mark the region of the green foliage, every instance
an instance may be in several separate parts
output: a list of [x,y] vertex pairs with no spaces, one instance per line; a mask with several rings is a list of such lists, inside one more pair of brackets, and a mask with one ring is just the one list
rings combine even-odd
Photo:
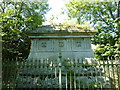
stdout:
[[[114,49],[112,48],[116,43],[117,42],[120,35],[119,18],[120,18],[119,11],[120,7],[118,6],[120,6],[120,2],[114,2],[116,1],[110,2],[101,2],[103,1],[97,2],[98,1],[94,2],[88,2],[85,0],[84,1],[80,0],[71,0],[66,4],[67,8],[68,11],[67,12],[70,18],[77,18],[77,22],[78,24],[82,24],[87,21],[89,21],[92,25],[93,23],[93,27],[98,30],[98,32],[94,37],[92,41],[93,44],[98,45],[96,44],[100,45],[104,45],[105,46],[102,48],[109,49],[105,54],[105,50],[102,51],[101,47],[100,50],[98,49],[96,54],[98,54],[98,51],[107,56],[112,55],[111,53],[113,53],[113,54],[113,56],[115,52],[110,51]],[[107,47],[105,47],[108,43],[110,45]]]
[[44,15],[47,11],[48,9],[48,5],[46,0],[42,0],[39,2],[1,2],[0,5],[0,15],[1,13],[0,21],[1,25],[0,26],[2,30],[2,34],[1,32],[2,38],[2,43],[3,41],[2,47],[3,59],[9,59],[13,58],[20,57],[26,58],[29,52],[30,46],[30,41],[28,37],[28,32],[31,30],[36,28],[40,25],[41,25],[44,20],[45,20]]
[[114,56],[118,53],[115,52],[116,48],[116,46],[112,47],[114,46],[110,46],[108,43],[108,45],[104,46],[106,45],[101,45],[95,50],[95,54],[98,59],[101,60],[107,60],[109,58],[107,57],[112,58],[114,59]]
[[2,71],[3,69],[2,76],[2,88],[15,88],[16,84],[15,85],[15,80],[19,72],[19,67],[20,69],[21,62],[17,61],[18,60],[14,60],[8,61],[7,60],[3,62],[2,65]]
[[[75,77],[74,76],[76,74],[76,70],[71,69],[72,66],[75,66],[73,64],[75,64],[75,63],[73,63],[73,61],[71,59],[64,59],[62,62],[62,63],[61,63],[64,68],[64,70],[68,76],[67,76],[67,81],[68,82],[67,85],[68,85],[68,89],[70,86],[71,85],[71,87],[74,87],[74,81],[75,81]],[[79,88],[79,86],[80,86],[81,88],[88,88],[89,87],[90,90],[92,90],[93,88],[100,88],[102,84],[100,82],[93,81],[88,83],[87,81],[85,82],[85,80],[78,80],[78,79],[76,79],[76,83],[77,83],[76,87]],[[84,64],[84,67],[87,66],[88,68],[89,66],[87,66],[87,64],[86,65]],[[84,59],[83,59],[84,62]],[[70,83],[70,82],[72,82]],[[85,76],[86,77],[86,76]],[[80,85],[79,85],[80,84]]]

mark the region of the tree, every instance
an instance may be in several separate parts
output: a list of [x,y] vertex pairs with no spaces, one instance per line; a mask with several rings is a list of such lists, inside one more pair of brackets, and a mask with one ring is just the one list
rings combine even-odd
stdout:
[[45,18],[44,19],[44,14],[49,10],[48,5],[46,0],[42,0],[39,2],[1,2],[0,5],[0,15],[1,13],[0,21],[1,25],[0,26],[2,30],[2,34],[1,32],[2,38],[2,55],[3,59],[8,59],[21,57],[23,58],[27,58],[29,52],[30,46],[30,41],[28,37],[28,32],[31,30],[36,28],[44,22]]
[[[103,49],[104,48],[106,48],[106,46],[109,46],[110,49],[104,52],[101,50],[100,49],[99,55],[101,55],[101,57],[105,59],[104,56],[105,55],[109,56],[117,54],[115,53],[117,52],[112,52],[111,49],[113,50],[112,48],[116,49],[116,46],[115,45],[118,40],[118,39],[120,35],[120,30],[119,26],[120,20],[120,1],[118,2],[112,1],[114,2],[104,2],[100,1],[96,2],[88,2],[85,0],[84,1],[80,0],[71,0],[66,4],[67,8],[68,12],[67,12],[70,18],[77,18],[77,23],[81,24],[85,22],[86,21],[88,21],[93,24],[93,27],[98,30],[98,32],[94,37],[92,41],[93,44],[97,44],[101,45],[99,47]],[[105,53],[108,53],[109,50],[109,55]],[[97,52],[96,54],[98,54]]]

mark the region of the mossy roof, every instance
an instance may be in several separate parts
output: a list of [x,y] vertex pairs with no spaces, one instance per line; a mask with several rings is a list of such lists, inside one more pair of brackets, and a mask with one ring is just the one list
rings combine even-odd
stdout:
[[53,25],[43,25],[45,26],[41,26],[29,32],[32,33],[53,33],[64,32],[68,33],[66,32],[83,32],[86,33],[84,32],[90,33],[88,32],[93,33],[91,32],[95,33],[99,31],[95,30],[85,29],[84,28],[77,26],[73,25],[69,26],[65,27],[67,26]]

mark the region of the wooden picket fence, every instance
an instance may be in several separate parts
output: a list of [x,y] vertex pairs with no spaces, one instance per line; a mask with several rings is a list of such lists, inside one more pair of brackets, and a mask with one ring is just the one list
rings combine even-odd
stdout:
[[108,88],[120,90],[120,61],[118,60],[100,60],[95,62],[93,59],[93,61],[82,59],[74,59],[76,60],[65,59],[60,62],[60,59],[54,60],[45,59],[37,60],[30,60],[32,61],[26,60],[20,61],[16,59],[16,60],[7,61],[3,61],[2,66],[2,71],[3,69],[2,76],[2,88],[12,88],[12,90],[16,90],[16,88],[43,88],[41,89],[48,88],[63,88],[70,89],[72,88],[76,90],[76,89],[81,88],[88,88],[92,90],[93,89],[97,88],[101,89],[104,88]]

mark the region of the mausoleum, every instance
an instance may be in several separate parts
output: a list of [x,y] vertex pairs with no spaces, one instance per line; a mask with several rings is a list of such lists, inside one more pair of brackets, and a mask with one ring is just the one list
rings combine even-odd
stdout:
[[92,87],[97,84],[100,87],[110,87],[109,78],[104,76],[104,68],[99,65],[94,58],[94,56],[93,52],[91,48],[91,39],[97,31],[98,30],[90,30],[84,29],[78,26],[70,26],[65,29],[58,25],[53,26],[51,25],[45,25],[47,26],[42,26],[30,32],[29,38],[31,38],[31,48],[30,53],[26,62],[25,65],[22,66],[20,70],[19,75],[16,80],[18,88],[19,87],[25,87],[25,88],[29,87],[34,88],[32,87],[47,88],[69,88],[73,87],[77,88]]
[[31,38],[31,43],[32,41],[30,53],[28,59],[31,60],[35,59],[40,60],[38,59],[44,58],[55,59],[59,57],[63,59],[68,58],[72,59],[81,58],[94,58],[94,56],[93,52],[91,48],[91,39],[93,36],[97,31],[98,30],[84,30],[83,28],[75,26],[71,26],[66,29],[60,29],[62,28],[58,25],[53,26],[51,25],[45,25],[40,27],[35,30],[31,31],[29,38]]

